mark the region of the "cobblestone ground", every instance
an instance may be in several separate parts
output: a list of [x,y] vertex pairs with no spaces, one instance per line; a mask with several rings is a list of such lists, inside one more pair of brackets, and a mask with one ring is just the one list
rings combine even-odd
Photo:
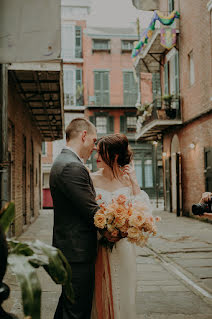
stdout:
[[[150,240],[147,247],[143,248],[137,248],[137,295],[136,299],[137,319],[212,319],[212,224],[205,223],[197,220],[182,217],[178,218],[173,214],[158,210],[154,214],[162,216],[162,220],[158,225],[158,235]],[[19,239],[23,241],[33,240],[37,238],[47,243],[51,244],[53,217],[52,211],[47,210],[43,210],[35,223],[31,225],[25,233]],[[39,275],[43,290],[42,297],[42,319],[52,319],[60,292],[60,287],[54,284],[43,270],[38,270]],[[12,292],[9,300],[4,304],[4,308],[16,314],[22,319],[23,315],[21,310],[20,291],[14,276],[8,270],[5,280],[10,286]]]

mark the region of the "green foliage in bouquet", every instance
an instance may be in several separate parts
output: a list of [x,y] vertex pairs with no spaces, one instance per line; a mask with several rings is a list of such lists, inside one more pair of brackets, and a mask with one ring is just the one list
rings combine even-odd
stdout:
[[[8,263],[15,274],[20,284],[22,296],[23,310],[25,316],[29,316],[33,319],[41,319],[41,286],[36,272],[36,268],[43,267],[55,283],[63,285],[68,299],[73,303],[74,301],[74,295],[71,280],[72,277],[71,268],[65,257],[60,250],[57,249],[38,240],[34,242],[21,242],[14,240],[7,239],[9,254],[8,259]],[[3,232],[7,232],[15,216],[15,204],[11,202],[6,204],[0,213],[0,226]]]

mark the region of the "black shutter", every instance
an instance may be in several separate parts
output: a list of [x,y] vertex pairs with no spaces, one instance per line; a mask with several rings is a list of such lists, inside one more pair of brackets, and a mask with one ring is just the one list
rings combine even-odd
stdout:
[[114,133],[114,117],[112,116],[108,116],[108,133],[111,133],[109,134]]
[[120,132],[122,133],[126,133],[126,118],[123,114],[121,117],[120,115]]

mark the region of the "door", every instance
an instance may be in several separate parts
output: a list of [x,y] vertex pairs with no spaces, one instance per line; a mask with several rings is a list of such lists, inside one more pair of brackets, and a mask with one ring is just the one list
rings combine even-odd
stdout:
[[205,148],[204,152],[205,162],[205,171],[204,169],[205,177],[205,191],[212,192],[212,148]]
[[171,159],[169,156],[165,161],[165,210],[171,212],[171,192],[170,175],[170,169]]
[[178,217],[181,215],[182,207],[182,196],[181,179],[181,158],[182,160],[181,154],[177,153],[176,154],[176,213]]

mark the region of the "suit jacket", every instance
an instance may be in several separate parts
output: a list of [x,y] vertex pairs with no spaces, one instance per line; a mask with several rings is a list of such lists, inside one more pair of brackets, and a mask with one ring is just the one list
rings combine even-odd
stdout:
[[63,149],[54,162],[50,174],[50,184],[51,194],[53,199],[54,213],[53,245],[61,250],[70,263],[94,263],[97,251],[97,235],[93,217],[95,213],[99,208],[95,200],[96,194],[88,171],[76,155],[70,149]]

